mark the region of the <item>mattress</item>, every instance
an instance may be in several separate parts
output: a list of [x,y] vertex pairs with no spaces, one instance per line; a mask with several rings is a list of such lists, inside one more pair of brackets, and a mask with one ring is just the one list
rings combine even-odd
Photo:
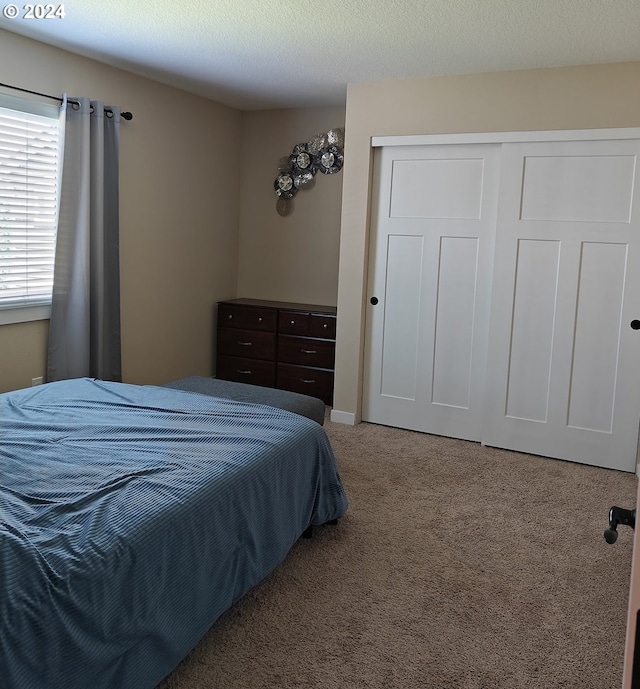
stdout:
[[180,662],[218,617],[279,564],[305,529],[341,517],[348,506],[329,441],[320,425],[305,417],[266,405],[251,404],[161,387],[127,385],[80,378],[0,395],[0,497],[1,501],[0,560],[0,664],[2,686],[11,689],[151,689]]
[[308,417],[323,426],[325,415],[325,405],[323,401],[317,398],[293,392],[276,389],[200,376],[191,376],[165,384],[165,386],[245,402],[264,404],[297,413]]

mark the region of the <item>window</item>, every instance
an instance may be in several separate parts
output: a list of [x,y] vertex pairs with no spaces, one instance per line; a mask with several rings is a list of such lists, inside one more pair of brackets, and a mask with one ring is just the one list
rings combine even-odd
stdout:
[[48,317],[53,285],[53,274],[61,166],[60,142],[61,138],[60,111],[58,107],[0,95],[0,323],[15,322]]

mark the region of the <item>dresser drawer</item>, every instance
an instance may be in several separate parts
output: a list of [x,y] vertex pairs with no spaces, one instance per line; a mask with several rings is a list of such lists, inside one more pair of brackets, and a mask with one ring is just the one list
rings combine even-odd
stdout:
[[287,335],[278,335],[278,361],[288,363],[331,369],[334,367],[335,353],[335,341],[316,339]]
[[335,339],[336,335],[336,317],[334,316],[319,314],[310,314],[308,322],[308,335],[312,337],[318,337],[322,338]]
[[332,405],[333,391],[333,384],[334,378],[333,371],[312,368],[282,363],[277,364],[277,388],[308,395],[321,399],[328,405]]
[[220,304],[218,312],[218,326],[221,328],[238,328],[242,329],[275,332],[277,319],[277,315],[275,310],[266,308],[241,306],[225,304]]
[[278,315],[278,329],[279,333],[294,335],[307,335],[308,331],[309,314],[304,312],[284,311],[280,311]]
[[267,361],[247,358],[219,355],[217,359],[217,365],[216,376],[223,380],[248,383],[261,386],[271,387],[275,387],[275,363]]
[[259,331],[252,331],[235,328],[220,328],[218,331],[218,341],[217,345],[219,354],[274,361],[276,352],[276,337],[275,333]]

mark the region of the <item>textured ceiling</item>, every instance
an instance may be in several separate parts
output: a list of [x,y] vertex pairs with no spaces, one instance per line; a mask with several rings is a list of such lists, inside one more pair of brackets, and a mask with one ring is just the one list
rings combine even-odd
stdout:
[[[67,16],[63,19],[24,19],[23,2],[15,2],[20,14],[14,20],[0,14],[0,28],[28,36],[241,109],[318,106],[345,104],[346,84],[399,78],[640,60],[640,0],[340,0],[101,0],[61,0]],[[0,10],[7,8],[11,0],[0,0]]]

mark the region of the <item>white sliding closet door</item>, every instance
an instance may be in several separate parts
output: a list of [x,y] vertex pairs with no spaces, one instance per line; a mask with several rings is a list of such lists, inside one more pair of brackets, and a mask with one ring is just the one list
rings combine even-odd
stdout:
[[630,321],[640,318],[640,184],[636,181],[639,141],[593,141],[514,143],[503,144],[487,377],[486,416],[481,437],[484,444],[629,471],[635,470],[640,412],[640,331],[630,329]]
[[471,440],[481,440],[483,398],[498,187],[500,145],[465,145],[386,147],[376,150],[375,188],[370,251],[368,298],[378,302],[367,306],[363,420]]

